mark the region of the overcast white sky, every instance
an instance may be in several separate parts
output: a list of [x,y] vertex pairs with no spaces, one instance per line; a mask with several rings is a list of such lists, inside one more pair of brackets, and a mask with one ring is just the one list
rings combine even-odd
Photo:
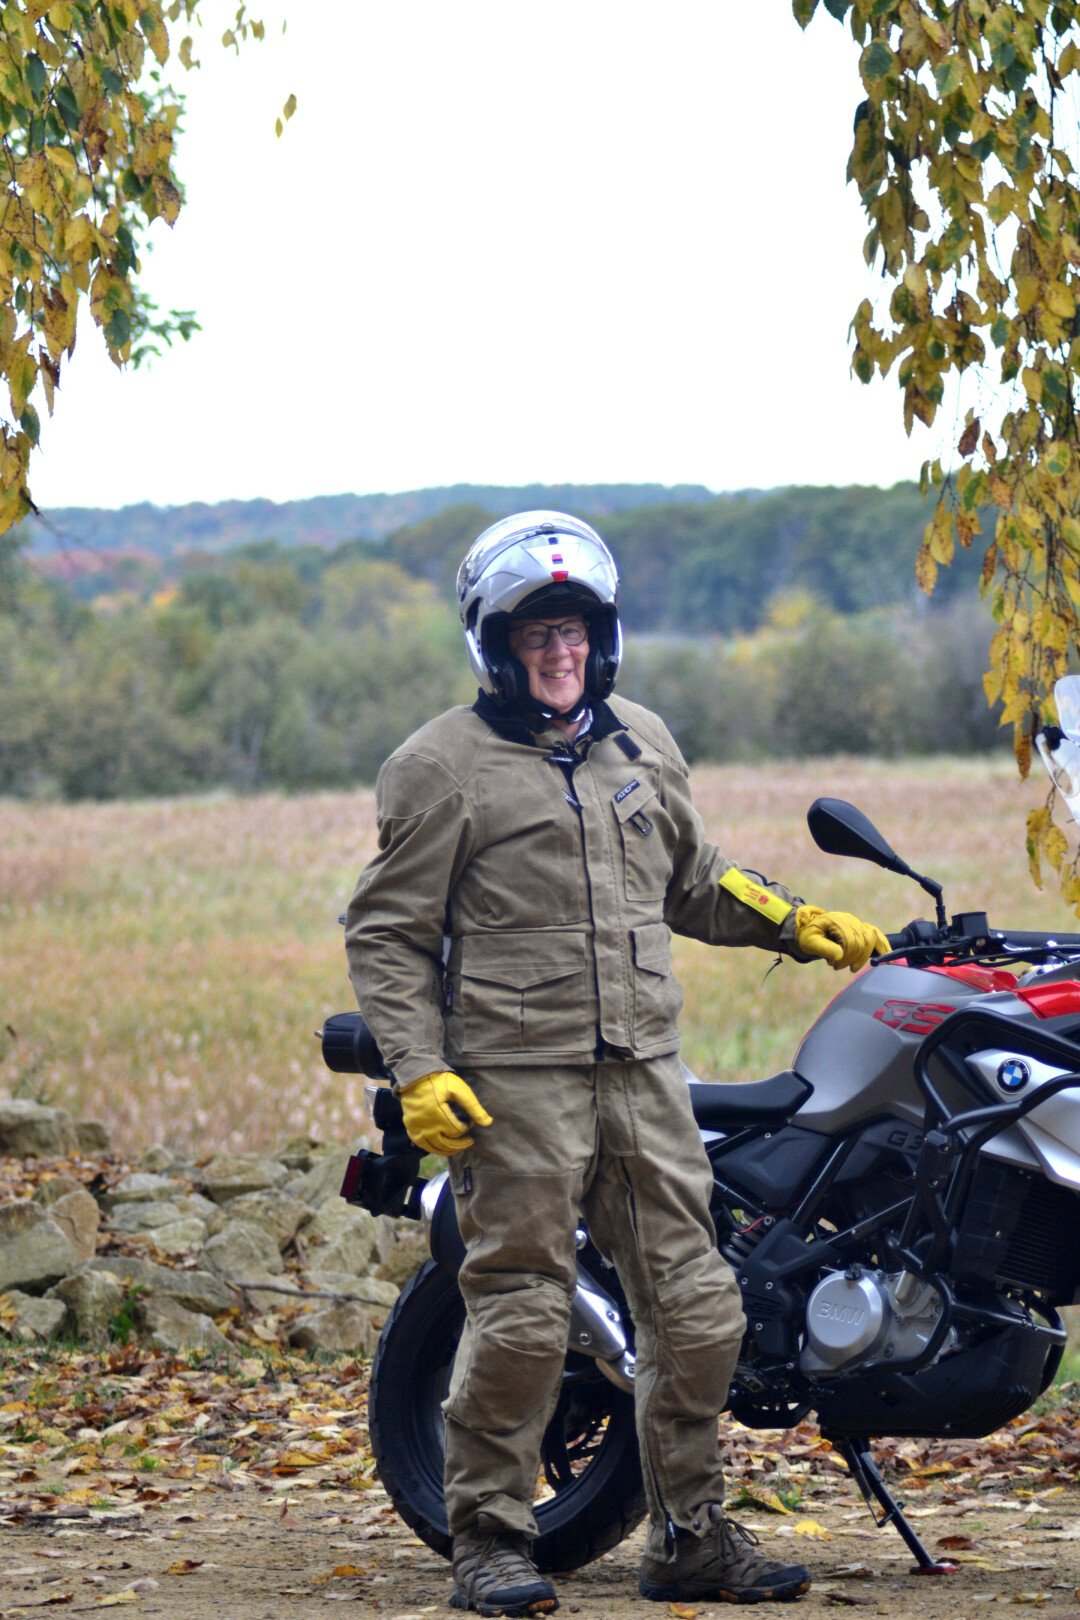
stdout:
[[[689,481],[723,489],[791,483],[894,483],[939,449],[940,431],[904,436],[895,379],[865,388],[849,375],[848,323],[860,297],[879,286],[862,264],[863,215],[843,175],[860,88],[851,36],[824,12],[803,35],[786,0],[549,0],[542,6],[514,0],[333,0],[252,8],[268,22],[268,40],[233,57],[217,39],[234,6],[208,0],[199,74],[177,73],[190,99],[177,165],[189,199],[173,232],[157,222],[143,280],[163,306],[195,307],[205,330],[140,373],[117,374],[87,319],[31,484],[39,505],[102,505],[396,490],[461,482]],[[271,132],[276,111],[292,91],[299,111],[280,141]]]

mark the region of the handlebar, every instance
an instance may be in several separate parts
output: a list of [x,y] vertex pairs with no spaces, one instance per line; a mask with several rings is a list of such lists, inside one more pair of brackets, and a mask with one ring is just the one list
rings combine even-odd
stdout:
[[984,913],[971,913],[955,916],[949,926],[942,928],[925,919],[916,919],[900,932],[887,935],[891,953],[924,953],[931,958],[943,955],[994,956],[1020,956],[1025,952],[1044,954],[1059,950],[1080,952],[1080,934],[990,929]]

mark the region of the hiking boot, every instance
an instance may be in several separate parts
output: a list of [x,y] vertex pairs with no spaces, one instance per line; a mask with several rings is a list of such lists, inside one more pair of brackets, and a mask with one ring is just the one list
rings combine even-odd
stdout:
[[476,1611],[479,1615],[516,1617],[555,1611],[559,1606],[552,1584],[540,1576],[530,1557],[530,1543],[524,1534],[507,1531],[493,1522],[488,1515],[481,1513],[476,1522],[466,1533],[454,1538],[453,1551],[454,1587],[450,1602],[453,1608]]
[[638,1584],[643,1597],[659,1601],[697,1600],[748,1603],[794,1599],[811,1588],[810,1574],[803,1566],[783,1564],[757,1554],[758,1539],[754,1533],[724,1516],[720,1504],[709,1506],[707,1526],[701,1535],[684,1530],[676,1530],[675,1557],[667,1562],[645,1555]]

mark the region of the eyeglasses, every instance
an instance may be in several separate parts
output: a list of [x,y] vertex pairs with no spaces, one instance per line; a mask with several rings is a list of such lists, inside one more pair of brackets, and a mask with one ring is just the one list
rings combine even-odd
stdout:
[[514,632],[519,639],[522,646],[530,650],[539,650],[545,648],[554,634],[558,634],[565,646],[574,647],[584,644],[588,636],[588,626],[582,618],[574,618],[557,625],[546,625],[542,623],[534,622],[514,627]]

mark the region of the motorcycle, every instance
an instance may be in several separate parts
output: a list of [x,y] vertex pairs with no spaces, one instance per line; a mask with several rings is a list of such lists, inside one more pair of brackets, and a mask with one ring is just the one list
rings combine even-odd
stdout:
[[[702,1084],[687,1071],[693,1109],[713,1171],[712,1211],[720,1251],[735,1270],[748,1326],[729,1396],[730,1414],[749,1427],[789,1428],[812,1411],[882,1526],[893,1524],[913,1554],[918,1573],[943,1573],[895,1501],[872,1459],[873,1437],[983,1437],[1024,1412],[1053,1381],[1067,1340],[1059,1310],[1080,1295],[1080,935],[998,931],[981,911],[947,918],[940,885],[912,871],[862,813],[842,800],[819,799],[807,815],[811,834],[826,853],[865,859],[916,881],[935,898],[935,921],[919,919],[889,938],[890,948],[831,1001],[804,1038],[788,1071],[747,1084]],[[368,1423],[379,1476],[399,1514],[431,1548],[449,1557],[451,1545],[442,1497],[442,1412],[465,1310],[455,1279],[464,1251],[445,1172],[425,1182],[391,1090],[372,1087],[375,1123],[384,1133],[381,1152],[355,1155],[341,1193],[374,1214],[409,1215],[425,1222],[432,1256],[405,1288],[386,1322],[372,1367]],[[634,1328],[618,1278],[582,1226],[578,1231],[578,1272],[560,1400],[544,1437],[534,1558],[544,1572],[570,1571],[600,1556],[632,1530],[645,1511],[633,1417]],[[320,1034],[329,1067],[390,1079],[360,1014],[331,1017]]]

